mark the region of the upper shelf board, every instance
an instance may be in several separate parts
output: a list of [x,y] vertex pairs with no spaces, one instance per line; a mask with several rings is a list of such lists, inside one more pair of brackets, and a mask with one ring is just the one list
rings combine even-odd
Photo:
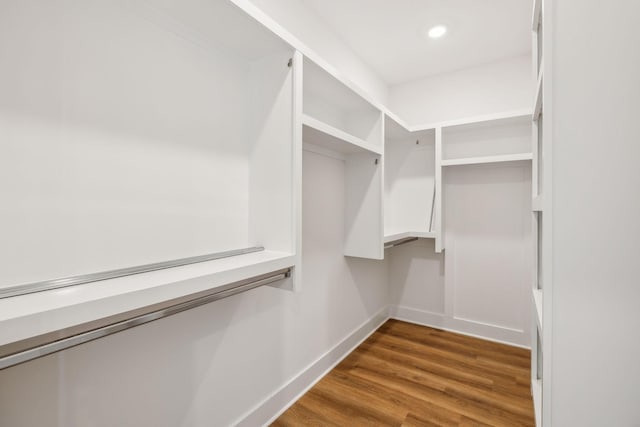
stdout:
[[411,237],[422,238],[436,238],[436,232],[420,231],[407,231],[405,232],[401,232],[390,234],[385,234],[384,239],[384,243],[387,243],[407,238],[413,238]]
[[302,118],[303,128],[303,141],[313,144],[332,151],[347,154],[368,152],[375,155],[381,155],[381,150],[373,145],[363,140],[325,123],[312,117],[303,114]]
[[433,139],[435,136],[435,129],[430,129],[418,131],[411,131],[404,125],[400,123],[393,117],[385,114],[385,127],[384,129],[386,141],[393,141],[413,139],[419,140],[422,139]]
[[517,161],[523,161],[532,160],[532,153],[520,153],[516,154],[502,155],[455,159],[444,160],[440,161],[442,166],[452,166],[467,165],[480,164],[497,163]]

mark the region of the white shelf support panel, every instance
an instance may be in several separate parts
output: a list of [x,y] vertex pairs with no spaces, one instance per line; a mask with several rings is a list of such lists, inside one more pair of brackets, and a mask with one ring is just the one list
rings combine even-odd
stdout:
[[516,154],[478,157],[456,159],[442,160],[440,164],[444,167],[449,166],[455,166],[479,164],[497,163],[519,161],[527,161],[533,159],[532,153],[520,153]]
[[443,226],[442,222],[443,218],[442,204],[443,202],[442,163],[442,128],[438,126],[435,130],[435,184],[436,188],[435,193],[435,253],[441,253],[444,249],[444,245],[442,232]]
[[345,154],[360,153],[368,152],[374,155],[381,155],[381,149],[365,141],[321,121],[304,114],[302,115],[303,133],[303,140],[307,142],[328,150]]

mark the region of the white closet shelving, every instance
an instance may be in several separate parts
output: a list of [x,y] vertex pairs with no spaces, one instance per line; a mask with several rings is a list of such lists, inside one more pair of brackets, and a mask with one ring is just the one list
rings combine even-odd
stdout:
[[301,117],[302,135],[305,150],[327,155],[343,160],[345,165],[345,238],[344,255],[349,256],[374,259],[383,259],[383,117],[383,113],[319,65],[305,57],[303,65],[303,109]]
[[518,153],[516,154],[512,154],[491,156],[487,156],[464,158],[445,160],[440,161],[442,166],[454,166],[478,164],[503,163],[504,162],[521,161],[532,160],[532,153]]
[[373,145],[363,140],[310,116],[303,114],[302,118],[303,130],[303,140],[309,144],[312,144],[327,150],[340,152],[344,154],[361,153],[369,153],[375,155],[381,155],[381,150]]
[[415,237],[420,238],[436,238],[434,219],[435,183],[435,131],[431,129],[414,132],[410,131],[390,117],[385,115],[385,184],[384,243]]
[[549,69],[550,61],[548,40],[550,23],[545,21],[544,11],[548,6],[548,0],[535,0],[533,4],[532,23],[532,61],[533,65],[532,76],[534,83],[532,100],[533,104],[531,143],[533,157],[532,178],[532,215],[533,255],[534,267],[532,271],[531,310],[535,320],[532,324],[532,344],[531,378],[536,424],[542,426],[551,425],[551,384],[544,379],[550,377],[551,367],[551,340],[552,310],[551,301],[552,293],[551,272],[548,267],[551,263],[551,196],[551,139],[549,117],[545,106],[551,93]]
[[[10,298],[12,310],[3,310],[3,331],[11,331],[8,341],[47,331],[55,322],[45,314],[68,308],[78,315],[65,311],[65,327],[119,310],[129,310],[206,287],[211,288],[295,264],[297,203],[294,177],[299,171],[300,148],[295,140],[293,68],[288,65],[296,50],[232,3],[225,1],[197,2],[168,2],[154,0],[127,2],[126,6],[109,2],[52,5],[45,15],[20,1],[11,1],[15,18],[3,32],[23,42],[24,57],[7,62],[0,88],[6,108],[0,118],[7,133],[0,156],[0,168],[13,178],[2,187],[6,208],[0,214],[0,253],[5,261],[0,278],[1,287],[87,274],[251,247],[263,247],[262,251],[142,275],[113,279],[98,286],[87,284],[72,288]],[[36,330],[28,317],[40,313]],[[191,281],[192,287],[176,282]]]
[[452,167],[458,167],[478,165],[517,162],[531,162],[533,155],[530,144],[531,126],[531,110],[518,110],[504,113],[427,125],[427,127],[435,126],[435,215],[436,253],[445,250],[444,238],[445,232],[443,202],[444,185],[447,180],[444,171]]

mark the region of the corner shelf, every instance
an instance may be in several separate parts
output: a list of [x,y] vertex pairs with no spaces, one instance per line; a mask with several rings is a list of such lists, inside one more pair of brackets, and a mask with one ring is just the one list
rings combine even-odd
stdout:
[[328,124],[307,115],[303,113],[302,117],[303,131],[303,139],[304,141],[329,150],[345,154],[360,153],[368,152],[375,155],[381,155],[381,150],[373,145],[361,139],[347,133]]
[[532,153],[519,153],[517,154],[502,155],[479,157],[466,158],[443,160],[441,162],[441,166],[456,166],[465,165],[482,164],[497,163],[519,161],[525,161],[533,159]]
[[436,232],[418,231],[405,231],[407,232],[402,232],[391,234],[385,234],[384,239],[384,243],[388,243],[390,242],[407,238],[436,238]]

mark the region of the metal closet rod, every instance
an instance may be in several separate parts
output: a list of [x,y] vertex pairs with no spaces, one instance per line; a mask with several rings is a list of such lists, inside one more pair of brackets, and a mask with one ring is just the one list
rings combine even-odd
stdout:
[[0,370],[85,343],[194,308],[290,277],[292,267],[283,269],[256,276],[216,288],[208,290],[104,318],[2,346],[0,346]]
[[386,249],[402,245],[411,242],[418,240],[418,237],[406,237],[408,238],[404,238],[389,242],[384,245],[384,249]]
[[4,288],[0,288],[0,299],[31,293],[78,285],[149,272],[214,260],[235,256],[256,252],[263,251],[264,247],[250,247],[246,248],[226,251],[191,257],[124,268],[63,278],[18,285]]

